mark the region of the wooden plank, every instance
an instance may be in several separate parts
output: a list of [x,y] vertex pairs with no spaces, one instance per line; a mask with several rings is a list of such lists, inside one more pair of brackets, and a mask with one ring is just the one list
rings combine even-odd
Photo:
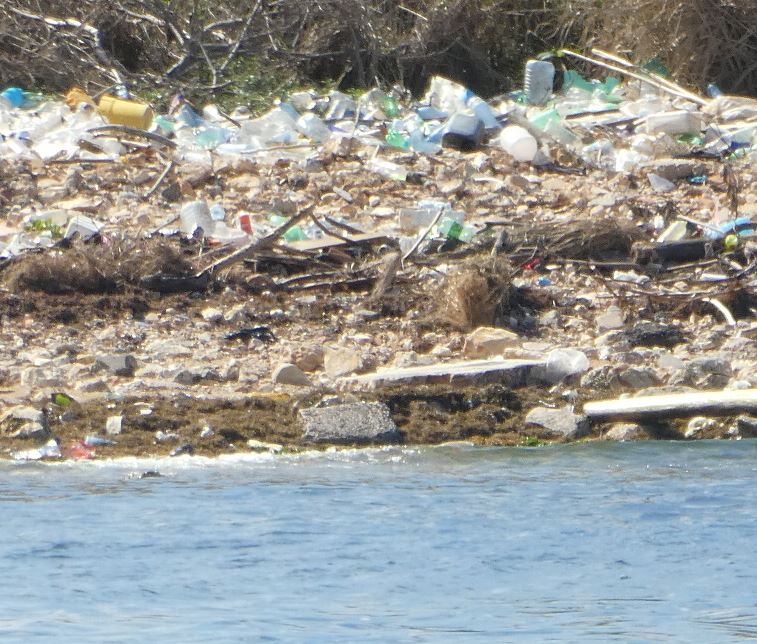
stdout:
[[696,415],[729,415],[737,413],[757,412],[757,389],[742,390],[702,391],[693,393],[675,394],[665,394],[657,396],[647,396],[589,402],[584,405],[584,413],[591,419],[623,419],[632,420],[659,417],[688,417]]

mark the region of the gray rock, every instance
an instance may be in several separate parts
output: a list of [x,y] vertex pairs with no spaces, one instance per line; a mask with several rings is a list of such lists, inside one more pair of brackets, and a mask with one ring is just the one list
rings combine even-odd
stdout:
[[641,166],[646,170],[664,178],[669,181],[674,181],[697,175],[708,174],[707,166],[703,162],[674,159],[663,159],[647,163]]
[[25,421],[35,422],[43,425],[45,421],[45,415],[43,411],[30,407],[18,406],[20,407],[14,407],[6,411],[0,418],[0,425],[7,423],[14,423],[19,424]]
[[538,407],[529,411],[525,419],[525,423],[541,427],[554,434],[557,434],[566,438],[576,438],[584,435],[588,432],[589,426],[588,421],[585,416],[581,416],[574,414],[570,405],[557,409]]
[[276,367],[272,375],[272,381],[277,384],[300,386],[313,386],[311,381],[301,369],[295,365],[290,363],[282,363]]
[[621,371],[618,375],[618,380],[623,386],[635,389],[640,389],[657,386],[660,381],[653,369],[647,368],[632,367]]
[[589,371],[583,376],[580,383],[581,387],[602,391],[615,389],[619,386],[619,382],[617,374],[617,368],[610,365],[605,365]]
[[622,441],[635,440],[643,437],[644,433],[644,429],[640,425],[633,423],[617,423],[612,425],[608,431],[604,434],[603,438],[606,440]]
[[202,368],[198,369],[186,369],[182,370],[176,375],[174,379],[177,383],[189,386],[209,381],[216,382],[223,382],[224,380],[220,374],[216,370],[209,368]]
[[376,402],[358,402],[318,408],[301,409],[300,414],[305,423],[304,440],[317,443],[367,444],[368,443],[393,443],[401,441],[401,435],[392,418],[389,409],[385,404]]
[[137,361],[131,354],[114,354],[110,355],[97,356],[94,366],[96,370],[105,370],[115,375],[120,376],[129,377],[133,376],[137,366]]
[[687,429],[684,435],[687,438],[692,438],[716,425],[716,421],[714,419],[705,417],[694,417],[688,422]]
[[622,311],[618,307],[610,306],[606,312],[596,317],[596,323],[599,330],[604,331],[619,329],[624,328],[624,320]]
[[704,357],[695,359],[685,364],[683,368],[676,372],[670,380],[670,384],[695,386],[705,388],[722,388],[728,385],[732,374],[732,369],[729,361],[715,357]]
[[736,422],[736,428],[740,436],[753,438],[757,436],[757,417],[745,414],[737,417]]
[[17,430],[10,435],[12,438],[25,439],[39,439],[46,438],[49,434],[48,430],[44,424],[34,421],[26,422]]

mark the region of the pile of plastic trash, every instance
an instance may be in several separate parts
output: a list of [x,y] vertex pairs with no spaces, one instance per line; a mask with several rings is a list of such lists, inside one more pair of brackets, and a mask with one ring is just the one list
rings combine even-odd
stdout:
[[[325,95],[302,90],[291,94],[262,116],[254,117],[242,106],[227,114],[213,104],[198,109],[180,95],[175,97],[167,113],[155,115],[150,106],[130,98],[123,88],[115,94],[92,97],[74,87],[61,102],[13,86],[0,93],[0,159],[37,161],[117,159],[129,151],[119,138],[125,131],[143,131],[172,142],[174,162],[212,166],[214,158],[250,158],[261,164],[286,159],[305,164],[327,146],[337,150],[346,140],[370,151],[365,166],[388,179],[406,182],[409,173],[391,152],[438,156],[445,147],[464,152],[500,147],[517,162],[549,167],[566,154],[580,166],[630,174],[656,159],[689,153],[757,160],[757,100],[726,96],[711,87],[711,98],[700,97],[656,76],[635,74],[625,83],[612,75],[603,80],[587,80],[573,70],[558,71],[550,60],[528,61],[522,91],[487,101],[447,78],[433,77],[422,100],[411,101],[400,87],[388,92],[375,88],[356,98],[335,90]],[[3,257],[12,256],[30,247],[51,245],[57,237],[93,236],[103,227],[93,218],[62,212],[28,216],[20,233],[0,248]],[[227,225],[222,205],[191,201],[180,209],[180,231],[191,236],[198,228],[221,243],[243,243],[251,231],[242,218]],[[441,209],[435,233],[469,242],[476,232],[449,203],[420,203],[400,215],[417,226],[431,223]],[[289,229],[284,237],[290,242],[322,234],[308,226]],[[647,176],[654,190],[664,192],[675,188],[670,180],[652,173]],[[283,222],[275,212],[268,217],[271,229]],[[561,77],[561,88],[554,92],[556,78]]]

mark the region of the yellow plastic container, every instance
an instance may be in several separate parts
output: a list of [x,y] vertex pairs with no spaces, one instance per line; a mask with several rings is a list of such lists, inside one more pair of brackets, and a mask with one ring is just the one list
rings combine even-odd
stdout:
[[98,110],[106,119],[109,123],[121,125],[147,130],[150,126],[152,122],[154,114],[150,106],[139,102],[117,98],[106,94],[99,99]]

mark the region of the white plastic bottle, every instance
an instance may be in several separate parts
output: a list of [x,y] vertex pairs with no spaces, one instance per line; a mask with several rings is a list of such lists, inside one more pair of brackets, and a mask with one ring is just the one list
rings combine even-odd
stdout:
[[549,61],[529,60],[526,64],[525,69],[524,90],[527,102],[533,105],[540,105],[546,103],[552,92],[554,80],[555,69],[553,64]]
[[517,161],[524,162],[529,162],[533,160],[538,149],[538,144],[536,140],[526,129],[516,125],[509,125],[503,129],[499,136],[499,142],[502,148]]

